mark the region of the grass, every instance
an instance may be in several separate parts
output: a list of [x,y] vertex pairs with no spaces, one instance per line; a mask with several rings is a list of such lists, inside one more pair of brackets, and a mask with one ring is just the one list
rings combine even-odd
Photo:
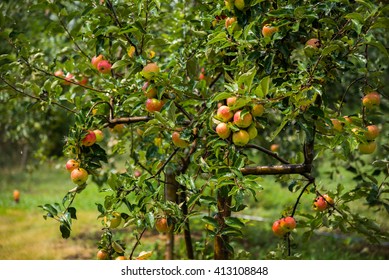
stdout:
[[[69,175],[62,167],[55,164],[51,164],[32,173],[22,172],[15,170],[0,170],[1,180],[0,189],[0,259],[94,259],[102,232],[100,223],[96,219],[98,214],[95,202],[103,202],[105,193],[99,193],[97,187],[91,183],[77,198],[74,205],[77,209],[78,218],[73,225],[71,238],[65,240],[61,238],[57,222],[50,219],[46,221],[42,217],[43,211],[36,206],[47,203],[60,202],[68,190],[74,187],[69,179]],[[248,208],[240,214],[250,215],[244,234],[245,238],[233,240],[233,246],[239,259],[264,259],[269,257],[268,252],[276,250],[283,241],[272,234],[271,229],[272,222],[280,216],[284,207],[293,205],[299,193],[291,193],[285,188],[281,187],[274,177],[268,176],[262,181],[263,191],[258,193],[258,203],[249,197]],[[389,246],[384,244],[380,246],[370,244],[358,236],[345,236],[330,232],[323,231],[316,234],[307,242],[302,240],[301,234],[293,234],[292,252],[301,254],[301,259],[389,259]],[[141,245],[136,249],[135,255],[144,250],[154,250],[153,259],[163,259],[166,236],[161,235],[154,231],[146,231]],[[212,251],[212,239],[205,239],[206,235],[200,215],[191,219],[192,237],[196,248],[205,247]],[[367,208],[361,202],[356,209],[372,217],[376,216],[379,221],[388,229],[387,213],[381,212],[375,212]],[[116,230],[115,238],[123,238],[128,244],[127,251],[136,241],[131,232],[131,228]],[[176,258],[185,258],[185,249],[182,236],[178,235],[176,239]],[[314,194],[304,195],[299,209],[309,212]],[[329,190],[336,188],[337,182],[321,180],[319,184]],[[17,205],[12,199],[12,193],[13,189],[19,189],[21,193],[21,201]],[[352,188],[351,175],[344,172],[342,176],[342,181],[347,187]],[[298,233],[302,233],[302,229],[297,229]],[[197,258],[208,258],[204,255]],[[204,240],[208,242],[204,246]]]

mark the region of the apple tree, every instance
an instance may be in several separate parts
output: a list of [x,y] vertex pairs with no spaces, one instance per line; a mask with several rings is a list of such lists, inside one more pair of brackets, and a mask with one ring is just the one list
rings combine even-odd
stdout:
[[[197,259],[205,251],[215,259],[235,258],[231,241],[241,237],[246,222],[237,215],[245,211],[248,200],[255,201],[259,190],[273,186],[260,186],[262,176],[273,176],[285,186],[285,195],[295,196],[295,202],[274,218],[273,231],[280,239],[279,251],[269,257],[278,258],[296,257],[290,248],[294,235],[302,235],[308,240],[317,228],[326,227],[348,233],[357,232],[375,243],[388,238],[388,233],[376,223],[353,210],[353,204],[361,200],[382,213],[389,212],[388,195],[387,127],[388,34],[388,6],[382,1],[271,1],[257,0],[179,1],[145,0],[123,1],[104,0],[69,1],[29,0],[27,6],[12,2],[2,2],[1,27],[2,47],[0,75],[2,98],[14,110],[22,110],[21,101],[35,114],[65,114],[70,125],[62,151],[70,161],[66,166],[74,183],[61,202],[41,205],[46,217],[59,221],[62,237],[69,238],[77,210],[72,204],[93,181],[106,195],[104,201],[96,201],[99,221],[104,226],[98,254],[104,259],[124,256],[134,260],[134,250],[141,245],[144,233],[154,227],[170,236],[170,247],[176,233],[184,237],[187,259]],[[191,220],[200,215],[213,249],[196,247],[191,230]],[[117,227],[130,229],[136,242],[130,245],[115,237]],[[342,185],[342,169],[355,173],[352,188]],[[336,185],[330,188],[320,183],[323,176],[335,181]],[[309,210],[301,206],[303,199],[312,201]],[[322,172],[322,165],[329,165],[329,171]]]

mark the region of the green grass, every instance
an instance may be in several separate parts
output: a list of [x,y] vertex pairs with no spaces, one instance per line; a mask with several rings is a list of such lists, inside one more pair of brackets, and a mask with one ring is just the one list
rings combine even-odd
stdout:
[[[68,172],[61,166],[53,164],[41,168],[32,173],[22,172],[15,170],[0,170],[1,177],[0,188],[0,259],[94,259],[98,242],[102,233],[101,224],[97,219],[98,213],[95,202],[103,203],[105,194],[99,192],[96,186],[92,183],[81,193],[77,197],[74,205],[77,209],[78,218],[73,225],[71,237],[66,240],[62,239],[57,223],[51,219],[44,220],[42,216],[44,212],[37,206],[46,203],[61,202],[63,196],[75,185],[70,181]],[[251,197],[247,197],[248,207],[241,214],[255,217],[255,219],[249,220],[244,233],[244,239],[233,240],[233,245],[239,259],[265,259],[269,257],[268,252],[276,250],[283,241],[272,234],[271,227],[274,220],[280,218],[283,208],[293,206],[299,192],[292,193],[285,187],[281,187],[273,176],[266,176],[260,183],[264,189],[257,196],[257,203]],[[303,259],[389,259],[389,246],[384,244],[380,246],[370,244],[360,236],[349,236],[339,235],[338,232],[324,231],[317,232],[309,241],[303,241],[301,235],[305,230],[297,227],[297,234],[293,234],[292,253],[299,253]],[[141,251],[154,250],[153,259],[163,259],[166,236],[161,235],[154,231],[146,231],[141,244],[135,252],[135,256]],[[206,235],[200,215],[191,219],[192,237],[197,248],[203,246]],[[355,210],[367,216],[375,218],[387,229],[389,228],[388,215],[384,211],[377,212],[367,208],[362,201],[355,206]],[[136,241],[130,228],[116,230],[115,238],[122,238],[128,243],[128,252]],[[315,194],[305,194],[302,199],[298,211],[312,212],[311,205]],[[338,183],[335,181],[327,180],[325,176],[317,176],[318,185],[327,190],[334,190]],[[185,258],[185,249],[182,236],[178,235],[176,239],[176,258]],[[356,185],[351,179],[353,175],[346,172],[342,172],[341,182],[348,188],[352,189]],[[21,191],[21,199],[17,205],[12,199],[12,193],[15,188]],[[212,250],[212,241],[208,237],[206,247]],[[329,166],[323,166],[324,170],[328,170]],[[197,258],[207,258],[206,254]],[[244,251],[249,253],[239,253]]]

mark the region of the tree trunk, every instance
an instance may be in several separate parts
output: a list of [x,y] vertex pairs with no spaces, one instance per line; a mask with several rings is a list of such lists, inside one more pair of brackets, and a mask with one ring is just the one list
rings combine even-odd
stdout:
[[[221,232],[225,226],[225,218],[230,217],[231,215],[231,211],[230,207],[231,205],[232,197],[228,195],[230,188],[226,186],[219,189],[217,193],[217,205],[218,209],[217,220]],[[225,260],[229,259],[230,253],[227,246],[229,240],[228,236],[224,236],[219,234],[215,237],[214,246],[214,260]]]

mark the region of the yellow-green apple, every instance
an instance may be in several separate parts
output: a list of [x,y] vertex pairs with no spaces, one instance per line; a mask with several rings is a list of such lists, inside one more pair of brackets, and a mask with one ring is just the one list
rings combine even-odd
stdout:
[[247,131],[243,130],[239,130],[238,132],[234,132],[232,136],[232,140],[235,145],[239,146],[243,146],[247,144],[249,142],[250,138],[250,137]]
[[113,229],[113,228],[117,228],[120,224],[122,220],[121,214],[119,212],[114,211],[111,215],[109,215],[110,217],[105,216],[104,219],[105,224],[110,228]]
[[97,56],[95,56],[91,59],[91,63],[94,68],[97,69],[98,67],[98,63],[103,60],[104,60],[104,56],[101,54]]
[[225,139],[229,137],[231,133],[231,131],[229,127],[226,123],[222,122],[216,126],[216,132],[219,136],[220,138]]
[[97,65],[97,70],[101,73],[106,74],[110,73],[112,66],[109,62],[110,61],[105,60],[100,61]]
[[180,137],[180,133],[178,131],[174,131],[172,134],[172,141],[175,146],[182,148],[186,148],[189,144],[189,142],[185,140]]
[[85,169],[81,168],[75,168],[71,173],[71,179],[75,184],[80,185],[84,184],[87,181],[88,177],[88,173]]
[[261,104],[255,104],[252,108],[251,113],[253,117],[259,117],[263,115],[264,111],[264,106]]
[[344,123],[343,123],[337,119],[331,119],[332,125],[333,125],[333,129],[339,132],[340,132],[344,129],[343,128]]
[[306,47],[310,47],[314,49],[317,49],[321,47],[321,43],[319,39],[316,38],[312,38],[308,40],[305,45]]
[[281,228],[282,228],[287,232],[289,232],[296,228],[296,221],[293,217],[289,216],[287,217],[285,217],[280,220],[280,224]]
[[250,125],[248,129],[247,130],[247,131],[249,135],[249,139],[251,140],[255,138],[258,134],[258,132],[254,123],[251,125]]
[[92,131],[88,131],[88,133],[86,135],[82,140],[82,145],[86,146],[90,146],[94,144],[96,141],[96,134]]
[[360,143],[358,147],[360,153],[363,154],[372,154],[376,149],[377,145],[375,141],[371,141],[364,143]]
[[147,80],[152,80],[160,71],[160,70],[159,66],[155,63],[149,63],[145,66],[144,67],[142,71],[141,70],[141,75]]
[[365,136],[367,140],[372,140],[376,139],[379,135],[380,132],[378,126],[374,125],[370,125],[366,127]]
[[160,217],[162,218],[158,218],[155,223],[155,228],[156,228],[158,232],[163,233],[167,233],[172,231],[173,227],[173,225],[168,223],[170,222],[168,220],[166,217]]
[[231,120],[233,116],[233,114],[230,109],[231,108],[225,105],[223,105],[219,107],[217,111],[216,118],[224,122],[227,122]]
[[274,27],[269,24],[265,24],[262,29],[262,35],[265,37],[270,37],[275,33],[278,31],[278,27]]
[[237,9],[242,11],[244,9],[245,5],[245,4],[244,0],[235,0],[234,3],[234,4]]
[[104,134],[101,130],[97,129],[92,131],[94,132],[94,133],[96,137],[96,142],[101,142],[104,138]]
[[281,222],[280,220],[276,220],[273,224],[272,226],[272,230],[275,235],[279,237],[283,237],[287,232],[286,231],[282,226],[281,228]]
[[369,109],[371,109],[379,105],[380,103],[380,94],[377,92],[370,92],[364,96],[362,100],[363,106],[364,106]]
[[247,113],[243,114],[241,109],[234,114],[233,121],[233,123],[237,126],[241,128],[245,128],[249,127],[252,123],[252,115],[249,113]]
[[157,112],[161,111],[162,107],[163,107],[164,103],[163,101],[155,98],[149,98],[146,100],[146,104],[145,106],[147,111],[150,112]]
[[97,259],[100,260],[107,260],[109,255],[108,256],[108,252],[102,249],[98,251],[97,254]]
[[156,97],[158,92],[155,86],[154,85],[150,85],[150,84],[147,80],[142,87],[142,89],[144,93],[147,98],[154,98]]
[[71,172],[75,169],[79,167],[79,163],[75,160],[73,159],[71,159],[67,161],[66,165],[66,169],[70,172]]
[[236,96],[234,96],[227,98],[226,101],[227,106],[230,107],[236,104],[237,98]]
[[313,206],[316,211],[325,211],[323,210],[327,209],[327,203],[325,199],[321,196],[317,196],[319,197],[316,197],[313,203]]
[[13,200],[17,203],[19,203],[20,199],[20,191],[16,189],[13,191]]
[[110,131],[114,133],[119,134],[123,132],[124,128],[124,124],[117,124],[112,128],[110,128]]

